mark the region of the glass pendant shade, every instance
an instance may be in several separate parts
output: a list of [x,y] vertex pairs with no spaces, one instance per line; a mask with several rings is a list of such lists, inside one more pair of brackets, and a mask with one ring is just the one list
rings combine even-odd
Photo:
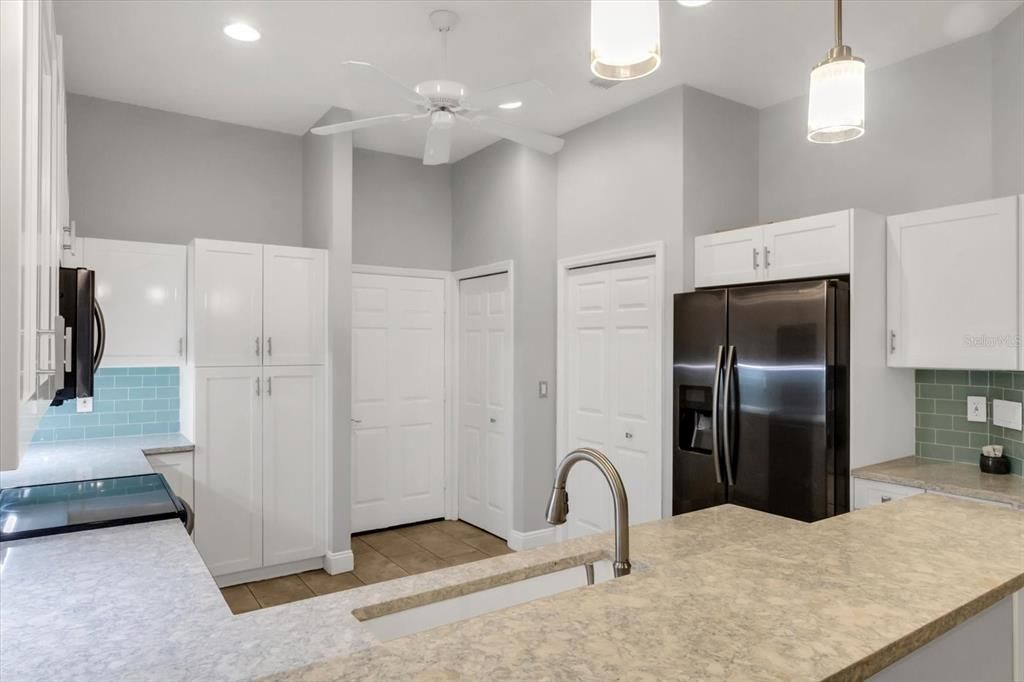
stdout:
[[597,77],[609,80],[630,80],[648,75],[659,67],[661,61],[659,0],[591,0],[591,71]]
[[862,60],[852,58],[823,62],[811,71],[808,113],[808,140],[817,143],[837,143],[856,139],[864,134],[865,114],[865,65]]

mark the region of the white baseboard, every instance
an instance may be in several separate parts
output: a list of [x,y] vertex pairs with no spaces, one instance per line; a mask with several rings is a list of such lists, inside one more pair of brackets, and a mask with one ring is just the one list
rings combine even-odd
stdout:
[[216,576],[213,576],[218,587],[226,587],[243,583],[264,580],[294,574],[325,567],[325,557],[315,557],[307,559]]
[[352,550],[347,550],[339,552],[330,552],[325,555],[324,560],[324,570],[331,575],[352,571],[354,567],[354,556]]
[[514,550],[519,551],[530,549],[553,543],[556,541],[555,527],[526,532],[522,532],[511,530],[507,545]]

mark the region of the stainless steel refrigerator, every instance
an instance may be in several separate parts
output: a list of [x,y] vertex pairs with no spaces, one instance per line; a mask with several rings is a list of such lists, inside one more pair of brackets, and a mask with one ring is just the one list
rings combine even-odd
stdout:
[[728,502],[804,521],[812,521],[849,511],[848,393],[849,291],[846,281],[818,280],[703,290],[674,296],[673,515]]

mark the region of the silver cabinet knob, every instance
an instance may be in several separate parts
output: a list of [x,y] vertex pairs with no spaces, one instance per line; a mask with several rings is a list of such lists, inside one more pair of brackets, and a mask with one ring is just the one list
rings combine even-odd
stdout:
[[627,432],[626,431],[625,436],[628,439],[632,439],[634,434]]
[[489,419],[490,423],[492,423],[492,424],[497,422],[496,418],[493,418],[493,417]]
[[881,503],[887,503],[892,501],[892,500],[891,496],[886,495],[882,495],[884,496],[881,496]]

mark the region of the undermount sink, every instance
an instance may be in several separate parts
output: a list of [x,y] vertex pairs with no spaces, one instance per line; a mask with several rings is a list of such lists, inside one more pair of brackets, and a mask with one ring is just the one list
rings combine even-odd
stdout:
[[[362,624],[382,641],[387,641],[447,624],[471,618],[560,593],[572,589],[587,586],[587,572],[584,565],[577,565],[565,569],[470,593],[364,620]],[[595,584],[613,579],[613,569],[611,560],[604,559],[593,562]]]

